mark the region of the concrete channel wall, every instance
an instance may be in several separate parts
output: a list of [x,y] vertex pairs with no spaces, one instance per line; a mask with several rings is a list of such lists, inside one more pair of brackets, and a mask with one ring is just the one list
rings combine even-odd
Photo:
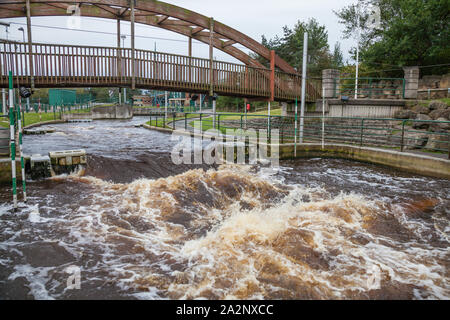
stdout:
[[[431,156],[375,148],[336,144],[325,144],[323,150],[321,144],[297,144],[297,158],[310,158],[319,157],[340,158],[382,165],[417,174],[439,178],[443,178],[450,179],[450,160],[440,158]],[[279,146],[280,159],[290,159],[294,158],[294,144],[285,144]]]
[[72,120],[93,120],[116,119],[131,119],[133,116],[133,110],[132,106],[126,105],[113,105],[111,106],[101,106],[93,107],[91,112],[81,113],[71,113],[62,115],[62,119],[67,121]]
[[[300,158],[313,158],[317,157],[328,158],[339,158],[381,165],[408,172],[432,177],[450,179],[450,160],[431,156],[390,150],[377,148],[362,147],[340,144],[325,144],[323,149],[321,144],[312,144],[308,143],[302,144],[297,144],[297,149],[296,158],[294,152],[295,144],[279,144],[279,155],[281,160]],[[184,134],[199,138],[206,137],[205,133],[193,132],[179,131],[180,134]],[[163,131],[168,133],[174,131],[170,129],[157,128],[152,126],[144,125],[143,127],[147,129]],[[270,145],[262,144],[262,146],[270,149]]]
[[[343,101],[339,99],[330,99],[325,101],[325,115],[331,117],[350,117],[373,118],[393,118],[396,112],[405,108],[406,100],[376,99],[363,99]],[[313,115],[322,115],[322,111],[323,105],[322,100],[318,100],[314,109],[311,109],[306,112],[306,116]]]

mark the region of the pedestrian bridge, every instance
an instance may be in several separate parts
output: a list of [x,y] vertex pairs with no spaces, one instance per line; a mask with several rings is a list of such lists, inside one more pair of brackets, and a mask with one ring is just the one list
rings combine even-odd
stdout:
[[[0,19],[4,18],[27,17],[28,38],[26,43],[0,41],[0,87],[8,87],[8,71],[13,71],[14,81],[24,86],[39,87],[122,87],[216,94],[274,101],[293,101],[301,96],[301,76],[287,62],[259,43],[242,33],[213,19],[192,11],[159,1],[145,0],[132,1],[122,0],[63,1],[59,0],[5,0],[0,3]],[[103,47],[34,43],[31,38],[31,16],[64,16],[73,17],[74,15],[117,20],[117,47]],[[138,49],[134,47],[134,23],[139,23],[158,27],[187,36],[189,40],[189,55],[185,56]],[[131,48],[120,48],[120,20],[131,21]],[[192,38],[210,45],[210,59],[192,57]],[[320,97],[320,84],[307,79],[306,90],[306,101],[314,101]],[[218,49],[232,56],[244,64],[238,64],[213,60],[213,49]],[[256,54],[250,56],[236,46],[243,46]],[[253,57],[257,55],[267,60],[266,64]]]

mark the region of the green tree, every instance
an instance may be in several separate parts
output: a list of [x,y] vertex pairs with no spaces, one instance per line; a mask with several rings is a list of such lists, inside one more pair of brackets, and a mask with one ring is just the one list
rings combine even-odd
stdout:
[[[391,69],[395,66],[399,70],[393,70],[387,73],[402,73],[400,66],[425,66],[450,63],[450,51],[449,0],[360,0],[360,14],[358,15],[357,6],[353,4],[335,12],[345,27],[344,37],[348,38],[355,34],[359,15],[361,28],[361,60],[374,69]],[[370,6],[374,7],[378,6],[380,14],[380,28],[371,28],[366,26],[370,16]],[[449,66],[422,69],[422,74],[430,73],[439,74],[449,72]]]
[[217,111],[232,112],[245,112],[245,108],[244,99],[235,97],[223,96],[219,96],[217,100]]
[[336,42],[334,48],[332,56],[332,67],[336,69],[340,68],[344,66],[344,59],[343,54],[341,48],[341,46],[339,42]]
[[[328,33],[324,25],[320,25],[316,20],[312,18],[305,22],[298,21],[292,29],[287,26],[283,26],[283,35],[280,37],[276,36],[272,39],[268,40],[263,34],[261,43],[271,50],[275,50],[278,55],[285,60],[300,73],[302,66],[304,33],[308,31],[308,71],[311,76],[320,76],[322,69],[329,68],[332,64],[333,56],[330,52],[328,42]],[[268,66],[268,62],[262,59],[258,59],[262,62]]]

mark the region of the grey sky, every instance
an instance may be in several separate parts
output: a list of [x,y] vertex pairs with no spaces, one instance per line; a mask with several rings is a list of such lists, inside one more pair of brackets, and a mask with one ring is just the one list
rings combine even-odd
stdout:
[[[354,0],[259,0],[228,0],[224,1],[202,0],[166,0],[166,2],[190,9],[204,15],[209,16],[238,30],[260,42],[263,34],[269,38],[282,34],[282,27],[286,25],[292,28],[298,20],[304,21],[312,17],[316,18],[320,24],[324,24],[328,30],[330,47],[332,48],[337,41],[341,42],[345,58],[349,58],[348,51],[354,44],[354,40],[342,40],[342,27],[333,11],[356,1]],[[32,19],[33,31],[33,41],[48,43],[75,44],[110,46],[116,46],[116,35],[100,34],[66,30],[59,30],[37,27],[39,25],[67,28],[67,17],[36,17]],[[157,28],[137,24],[136,31],[136,36],[144,36],[152,38],[136,38],[136,48],[153,50],[156,42],[157,51],[187,55],[187,39],[183,36]],[[115,21],[87,17],[81,19],[81,29],[115,33],[116,29]],[[194,41],[193,48],[193,55],[199,57],[208,57],[208,46]],[[9,35],[9,39],[22,40],[22,33],[17,30],[21,24],[12,24]],[[235,59],[218,50],[214,50],[215,59],[236,62]],[[122,33],[130,34],[129,23],[122,21]],[[25,23],[25,19],[21,18],[1,20],[16,23]],[[6,38],[5,28],[0,27],[0,38]],[[129,36],[126,38],[125,45],[130,46]],[[169,38],[171,41],[153,38]]]

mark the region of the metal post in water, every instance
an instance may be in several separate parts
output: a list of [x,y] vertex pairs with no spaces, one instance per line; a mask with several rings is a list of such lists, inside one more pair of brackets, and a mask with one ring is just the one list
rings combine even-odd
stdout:
[[22,145],[23,129],[21,122],[21,111],[22,107],[21,102],[21,98],[19,98],[19,107],[17,111],[17,118],[19,137],[19,148],[21,164],[22,185],[23,187],[23,196],[24,202],[27,202],[26,187],[26,181],[24,163],[23,149]]
[[15,136],[14,113],[14,105],[13,84],[12,71],[9,71],[9,108],[10,130],[10,140],[11,164],[12,178],[13,200],[14,210],[17,210],[18,205],[17,204],[16,176],[16,168],[15,157],[16,153],[15,140]]
[[304,34],[303,53],[302,74],[302,83],[301,104],[301,109],[300,130],[300,143],[303,143],[303,139],[304,119],[306,88],[307,62],[308,38],[308,34],[306,31]]

